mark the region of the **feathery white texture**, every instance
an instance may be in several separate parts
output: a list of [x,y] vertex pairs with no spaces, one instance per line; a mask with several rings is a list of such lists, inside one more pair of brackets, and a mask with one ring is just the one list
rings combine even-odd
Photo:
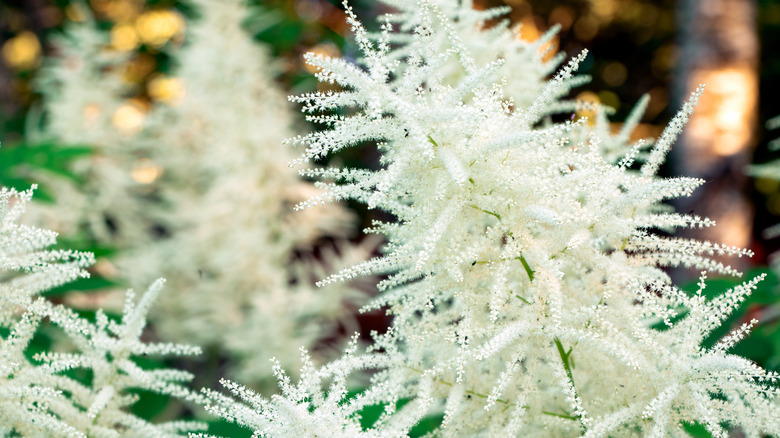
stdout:
[[3,187],[0,191],[0,248],[0,268],[4,272],[3,280],[0,284],[0,324],[6,324],[13,320],[19,309],[26,307],[43,292],[71,281],[79,277],[87,277],[88,273],[82,269],[94,263],[94,256],[90,253],[62,250],[51,250],[45,249],[55,243],[57,233],[17,223],[32,195],[35,185],[31,189],[21,192]]
[[[426,402],[431,414],[444,412],[446,420],[438,432],[443,436],[648,436],[683,436],[683,422],[704,424],[715,436],[724,433],[723,424],[757,434],[778,434],[776,376],[724,351],[744,333],[708,351],[699,344],[753,289],[757,279],[707,303],[700,295],[690,297],[673,285],[661,267],[683,265],[718,273],[739,274],[709,258],[716,254],[748,256],[751,252],[710,243],[661,236],[652,229],[713,225],[706,219],[667,212],[663,201],[689,195],[703,181],[689,178],[659,179],[655,174],[698,97],[697,91],[658,141],[640,172],[629,171],[626,161],[603,155],[603,131],[583,129],[585,122],[537,125],[541,117],[559,106],[558,97],[584,55],[573,59],[525,105],[508,106],[501,84],[490,79],[495,64],[480,65],[467,50],[442,2],[419,0],[408,30],[412,33],[400,56],[381,43],[394,35],[379,36],[375,47],[348,7],[348,17],[366,61],[361,65],[323,56],[307,55],[322,81],[340,85],[345,91],[294,96],[310,114],[342,107],[351,115],[327,120],[331,129],[292,139],[306,148],[304,156],[315,161],[331,152],[365,142],[378,142],[384,167],[375,172],[347,169],[308,170],[307,175],[323,177],[329,192],[304,203],[303,207],[346,197],[395,214],[398,222],[373,227],[390,239],[383,256],[342,271],[324,284],[368,274],[390,274],[379,286],[384,293],[366,308],[384,308],[395,317],[390,331],[375,335],[373,349],[386,360],[366,391],[375,403],[393,404],[401,397]],[[259,436],[284,436],[284,431],[306,426],[309,418],[279,415],[266,404],[298,406],[307,397],[291,391],[282,377],[283,395],[229,407],[226,400],[217,414],[247,425]],[[357,413],[334,409],[341,419],[321,422],[320,434],[338,436]],[[493,33],[471,35],[490,43]],[[461,74],[451,74],[451,65],[460,63]],[[665,331],[651,327],[655,321],[664,321]],[[389,411],[382,420],[390,422],[395,414]],[[636,147],[624,151],[633,159]]]
[[[164,171],[153,187],[166,206],[158,212],[157,219],[171,236],[140,247],[119,265],[131,275],[132,284],[143,284],[158,275],[164,275],[175,292],[162,297],[154,320],[163,338],[221,347],[238,363],[230,372],[247,383],[273,379],[267,363],[274,354],[287,367],[297,365],[297,353],[290,346],[314,347],[319,340],[334,333],[339,322],[348,319],[344,303],[358,299],[363,295],[355,288],[341,286],[316,290],[314,281],[365,258],[371,247],[350,245],[344,238],[353,222],[348,212],[336,204],[320,210],[293,212],[294,205],[320,192],[287,165],[294,157],[282,143],[295,121],[288,102],[274,81],[275,68],[267,49],[255,43],[241,25],[250,12],[243,1],[195,0],[199,18],[189,23],[184,48],[171,52],[178,65],[172,73],[186,90],[184,96],[171,107],[158,106],[150,115],[146,141],[150,143],[148,158]],[[323,257],[330,261],[321,263],[312,256],[296,256],[297,251],[308,253],[316,240],[325,236],[337,238],[333,248],[322,248]]]
[[[435,32],[426,42],[436,47],[430,53],[442,53],[463,48],[451,62],[443,64],[439,73],[445,82],[454,85],[476,65],[483,65],[497,61],[502,61],[495,70],[488,73],[493,81],[497,81],[504,77],[508,80],[503,92],[517,107],[525,107],[533,101],[544,86],[545,79],[565,60],[565,55],[549,56],[553,46],[552,42],[559,28],[553,28],[535,41],[531,42],[520,39],[520,26],[512,28],[506,15],[511,11],[508,7],[474,10],[472,1],[440,0],[430,0],[430,4],[436,6],[435,16],[418,14],[418,0],[381,0],[396,10],[379,19],[397,28],[400,32],[389,34],[387,38],[390,43],[402,45],[387,55],[399,60],[412,54],[415,41],[412,33],[415,29],[433,25],[445,27],[443,32]],[[569,78],[562,92],[558,97],[562,97],[568,90],[587,79],[583,78]],[[469,68],[463,68],[458,59],[467,57]],[[446,23],[433,23],[439,16],[447,19]],[[487,24],[499,18],[499,22],[491,26]],[[405,68],[401,61],[400,69]],[[457,45],[452,43],[456,39]]]
[[56,55],[45,59],[44,66],[36,79],[37,90],[42,94],[43,126],[40,130],[27,133],[32,141],[44,140],[68,146],[87,146],[95,148],[91,156],[74,160],[71,171],[84,182],[76,186],[73,182],[40,172],[34,177],[46,182],[58,204],[51,206],[32,203],[30,215],[38,223],[68,236],[80,231],[101,243],[125,245],[143,240],[152,224],[142,199],[147,193],[143,185],[133,180],[131,172],[138,164],[140,151],[133,137],[141,126],[122,131],[115,124],[115,118],[124,111],[141,111],[130,107],[126,100],[133,92],[132,87],[121,77],[129,60],[129,55],[109,49],[107,33],[99,30],[93,19],[88,18],[81,22],[68,24],[61,35],[53,41]]
[[395,405],[406,394],[398,393],[391,395],[393,401],[385,406],[385,414],[369,430],[363,431],[359,420],[361,410],[372,405],[387,403],[386,384],[380,383],[378,387],[348,399],[347,378],[354,372],[367,369],[382,369],[388,365],[387,356],[371,354],[355,356],[355,338],[342,358],[320,369],[316,369],[307,353],[303,350],[301,377],[297,385],[293,384],[276,360],[273,368],[282,393],[265,400],[250,389],[224,379],[222,383],[238,401],[211,390],[203,390],[209,401],[205,408],[212,414],[237,423],[255,431],[255,436],[283,437],[320,436],[339,437],[388,438],[405,436],[422,417],[434,401],[431,397],[432,383],[430,375],[420,378],[416,399],[396,410]]
[[[135,287],[143,287],[161,275],[168,279],[169,288],[150,315],[163,339],[225,348],[238,364],[230,370],[244,381],[272,380],[267,361],[274,353],[287,368],[297,364],[297,353],[284,354],[289,344],[310,347],[337,330],[338,323],[351,323],[342,303],[360,299],[359,289],[340,286],[317,290],[312,282],[367,257],[371,245],[351,246],[344,238],[350,231],[352,217],[340,206],[294,213],[294,205],[320,192],[310,183],[304,181],[288,166],[293,154],[281,144],[295,122],[290,106],[274,81],[274,64],[266,49],[255,43],[241,26],[249,12],[243,1],[193,1],[200,18],[189,22],[184,48],[166,48],[176,65],[171,74],[184,86],[184,96],[170,106],[153,104],[138,132],[122,133],[112,126],[112,117],[128,90],[117,75],[127,56],[109,50],[105,36],[91,22],[68,27],[60,51],[61,59],[51,59],[42,88],[48,124],[46,134],[62,142],[96,145],[95,157],[78,162],[76,171],[86,182],[82,188],[60,180],[55,185],[59,203],[50,216],[68,218],[67,233],[81,224],[102,242],[117,247],[119,272]],[[309,253],[314,242],[323,237],[336,237],[334,247],[322,249],[332,260],[321,264],[312,256],[296,257],[297,252]],[[144,184],[133,180],[133,169],[140,162],[158,174],[155,180]],[[115,229],[108,229],[106,219],[112,220]]]
[[[111,321],[99,310],[94,324],[80,317],[72,310],[51,303],[38,295],[47,290],[88,274],[82,269],[94,262],[93,254],[69,251],[54,251],[44,249],[55,243],[55,233],[18,224],[18,219],[32,195],[32,189],[24,192],[3,188],[0,192],[0,219],[2,223],[0,242],[3,280],[0,284],[0,327],[9,333],[0,336],[0,430],[13,436],[92,437],[172,437],[203,429],[203,425],[189,422],[151,423],[137,417],[126,409],[138,400],[129,390],[145,390],[193,401],[201,400],[183,386],[193,376],[176,370],[143,370],[132,360],[132,356],[149,355],[184,355],[200,353],[198,348],[169,344],[147,344],[140,340],[148,311],[162,287],[162,281],[156,282],[136,305],[130,291],[121,322]],[[31,361],[24,355],[43,318],[60,328],[78,348],[78,352],[38,352]],[[79,368],[92,370],[92,379],[88,385],[65,375],[66,371]]]
[[[590,81],[590,77],[585,75],[572,76],[560,81],[556,87],[547,87],[547,95],[540,99],[539,93],[544,89],[548,78],[565,60],[565,53],[552,54],[559,28],[554,26],[535,41],[529,42],[520,37],[521,25],[511,28],[508,15],[511,10],[508,6],[475,11],[473,1],[432,0],[428,3],[437,7],[436,15],[448,19],[447,30],[430,36],[426,42],[439,48],[429,52],[435,55],[463,47],[468,53],[460,52],[441,65],[438,73],[448,85],[457,84],[462,93],[470,91],[471,81],[462,80],[474,67],[464,68],[460,62],[461,58],[475,58],[469,64],[486,65],[494,62],[494,67],[474,76],[486,76],[495,82],[501,82],[509,106],[515,108],[528,108],[535,100],[544,105],[528,114],[540,119],[546,115],[583,110],[585,104],[594,115],[594,120],[579,125],[570,135],[573,142],[584,141],[594,130],[600,140],[600,148],[607,159],[616,161],[635,149],[639,152],[646,147],[640,143],[629,143],[629,137],[644,113],[649,99],[646,95],[639,101],[619,132],[613,136],[608,116],[615,110],[600,104],[588,104],[563,98],[573,89]],[[402,32],[386,35],[384,39],[400,46],[387,55],[393,58],[402,58],[410,53],[414,40],[410,32],[417,27],[431,25],[418,12],[418,0],[381,0],[398,11],[379,18],[386,26],[394,26]],[[401,78],[404,64],[397,66],[396,77]],[[425,55],[417,52],[418,62],[425,62]],[[373,37],[381,43],[382,35]],[[457,46],[450,41],[457,37]]]

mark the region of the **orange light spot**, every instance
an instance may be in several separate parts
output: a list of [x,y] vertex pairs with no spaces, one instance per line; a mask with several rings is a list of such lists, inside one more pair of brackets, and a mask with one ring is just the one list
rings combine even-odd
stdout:
[[755,123],[758,87],[758,78],[754,68],[747,66],[728,66],[718,69],[699,70],[692,75],[691,83],[705,83],[707,87],[689,123],[690,147],[719,156],[731,156],[744,151],[752,146],[753,128]]
[[126,24],[116,24],[111,30],[111,44],[116,50],[123,51],[130,51],[136,49],[140,43],[138,35],[132,25]]
[[145,116],[142,108],[134,102],[128,102],[119,107],[113,114],[112,123],[120,132],[127,134],[135,134],[141,130]]
[[177,78],[170,78],[160,75],[153,78],[148,85],[148,91],[151,98],[155,100],[171,104],[175,103],[185,95],[185,87],[181,80]]
[[588,118],[588,123],[592,126],[595,122],[595,118],[597,105],[601,102],[599,95],[590,91],[586,91],[581,93],[576,97],[577,105],[576,115],[578,119],[581,118]]
[[140,159],[134,166],[131,172],[131,178],[135,181],[141,184],[148,184],[152,183],[160,177],[163,172],[161,167],[157,165],[149,159]]
[[24,31],[5,42],[2,47],[2,55],[7,65],[13,69],[18,70],[27,70],[36,67],[40,61],[41,47],[37,37],[32,32]]
[[153,10],[144,13],[135,21],[135,29],[141,41],[154,47],[160,47],[173,38],[183,34],[185,27],[185,23],[182,17],[177,13],[171,10]]

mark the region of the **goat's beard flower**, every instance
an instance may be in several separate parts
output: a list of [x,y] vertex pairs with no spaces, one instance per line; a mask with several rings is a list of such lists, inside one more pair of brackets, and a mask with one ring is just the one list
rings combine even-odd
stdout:
[[[393,34],[388,24],[377,39],[371,39],[347,6],[348,17],[364,56],[361,67],[340,59],[308,55],[321,81],[343,87],[344,91],[310,94],[294,98],[309,114],[349,107],[350,116],[312,115],[309,119],[331,128],[290,140],[307,148],[300,160],[315,160],[341,149],[369,141],[377,143],[382,154],[382,169],[312,169],[303,174],[324,179],[325,194],[302,204],[307,207],[336,199],[354,199],[396,215],[397,222],[376,224],[372,231],[388,236],[385,256],[349,268],[323,282],[328,283],[368,274],[391,274],[378,285],[383,292],[367,309],[384,308],[395,317],[388,333],[374,335],[374,344],[365,356],[346,355],[343,360],[317,371],[309,368],[297,388],[281,373],[284,396],[260,403],[245,390],[232,386],[233,392],[260,408],[246,424],[263,433],[287,437],[302,432],[307,424],[329,425],[332,436],[353,434],[361,407],[381,403],[387,410],[366,436],[398,436],[428,412],[443,412],[442,436],[550,436],[665,435],[682,433],[683,422],[699,422],[716,436],[726,436],[724,425],[742,427],[748,434],[778,433],[775,376],[725,351],[750,329],[745,325],[711,349],[700,348],[701,341],[752,291],[757,279],[707,303],[700,294],[691,297],[675,287],[661,268],[680,265],[717,273],[739,274],[709,257],[713,255],[750,255],[749,251],[699,241],[663,237],[652,230],[714,225],[707,219],[671,212],[661,202],[690,194],[703,181],[689,178],[660,179],[655,174],[702,92],[699,88],[657,141],[640,167],[633,164],[643,145],[617,145],[625,151],[619,161],[605,155],[601,142],[616,140],[582,122],[549,123],[543,116],[557,111],[583,53],[568,63],[529,103],[520,105],[505,96],[503,84],[491,79],[506,61],[498,59],[482,67],[473,57],[446,11],[452,2],[417,1],[418,15],[401,56],[392,48]],[[367,389],[353,401],[339,403],[345,391],[344,374],[358,368],[380,368]],[[317,389],[324,376],[335,379],[327,398]],[[225,410],[235,404],[211,394]],[[396,411],[397,402],[408,398],[414,401]],[[442,51],[442,39],[451,45]]]
[[[267,48],[255,42],[241,24],[249,17],[267,13],[253,10],[240,0],[196,0],[189,3],[200,12],[188,24],[184,46],[166,48],[175,66],[166,80],[180,85],[177,98],[153,102],[133,119],[133,129],[121,129],[122,111],[134,108],[127,96],[138,92],[124,78],[133,53],[111,49],[107,36],[92,19],[70,24],[58,42],[58,57],[49,58],[38,82],[47,122],[37,135],[56,144],[88,145],[94,149],[89,157],[74,160],[71,167],[79,183],[38,171],[33,176],[50,185],[56,204],[33,206],[39,222],[68,236],[81,235],[118,250],[111,260],[124,280],[134,287],[144,287],[160,275],[167,277],[169,293],[162,295],[151,315],[156,331],[167,340],[195,343],[229,357],[229,375],[273,388],[273,377],[267,365],[275,346],[302,345],[313,349],[322,346],[324,339],[337,337],[339,326],[354,324],[351,309],[366,298],[360,286],[317,289],[313,282],[368,256],[372,244],[352,245],[348,240],[354,220],[340,204],[299,214],[292,207],[318,191],[288,166],[294,154],[281,143],[296,122],[292,108],[273,79],[277,72]],[[289,355],[275,354],[287,368],[297,365],[298,353],[294,348]],[[318,348],[324,361],[328,349]],[[326,260],[310,255],[317,250]],[[327,248],[319,242],[333,241]]]

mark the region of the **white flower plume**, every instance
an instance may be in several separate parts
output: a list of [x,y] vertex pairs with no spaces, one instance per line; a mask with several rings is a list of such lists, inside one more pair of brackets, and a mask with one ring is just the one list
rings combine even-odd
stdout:
[[[390,274],[379,286],[383,293],[366,309],[383,308],[394,317],[390,331],[374,335],[372,350],[385,359],[361,396],[329,406],[308,384],[327,371],[303,369],[302,393],[292,392],[286,378],[280,377],[285,394],[266,400],[228,384],[247,404],[233,405],[213,393],[214,412],[250,427],[257,435],[292,436],[309,422],[320,425],[321,433],[341,436],[365,407],[379,403],[390,407],[378,425],[360,433],[379,435],[396,414],[392,409],[401,398],[416,403],[415,422],[427,414],[445,414],[438,436],[674,436],[683,434],[684,423],[701,423],[715,436],[724,436],[727,427],[740,427],[750,435],[777,434],[777,376],[725,352],[750,329],[746,325],[712,349],[702,350],[699,343],[755,286],[756,279],[710,302],[686,294],[674,285],[661,268],[682,265],[714,273],[738,275],[737,271],[710,258],[714,255],[749,256],[751,251],[706,242],[662,236],[655,230],[714,225],[708,219],[670,212],[664,201],[688,195],[704,181],[690,178],[659,178],[655,174],[703,90],[698,89],[653,147],[638,172],[631,167],[638,147],[617,144],[625,159],[605,156],[602,141],[628,142],[627,134],[604,138],[602,130],[585,128],[583,122],[548,123],[543,117],[555,111],[585,52],[572,59],[524,105],[511,102],[495,75],[505,61],[479,62],[457,31],[456,2],[420,0],[399,28],[410,31],[399,36],[386,24],[381,35],[369,35],[346,4],[347,16],[364,57],[359,65],[327,56],[307,55],[322,81],[339,86],[343,91],[314,93],[292,98],[328,129],[289,140],[306,148],[299,161],[316,160],[344,148],[376,142],[382,154],[382,168],[376,171],[334,168],[306,170],[303,174],[319,178],[326,193],[302,204],[305,208],[337,199],[353,199],[394,214],[396,222],[376,224],[372,231],[388,236],[385,256],[348,268],[323,283],[327,284],[370,274]],[[500,31],[475,33],[489,46]],[[400,54],[387,42],[405,38]],[[350,370],[337,360],[332,366]]]
[[[186,421],[151,423],[132,414],[128,408],[138,400],[132,391],[144,390],[196,402],[202,400],[183,386],[193,376],[177,370],[161,369],[148,370],[137,365],[133,358],[143,355],[188,355],[200,353],[198,348],[171,344],[151,344],[140,341],[147,314],[164,282],[158,280],[136,304],[133,292],[129,292],[121,321],[110,320],[102,311],[98,311],[95,323],[88,321],[72,310],[52,303],[40,295],[48,290],[89,274],[83,269],[95,261],[91,253],[45,249],[55,243],[56,233],[18,224],[18,219],[32,195],[32,189],[24,192],[3,188],[0,194],[0,256],[3,280],[0,284],[0,421],[0,432],[8,436],[95,437],[173,437],[204,429],[203,424]],[[26,355],[30,343],[45,318],[64,332],[78,350],[69,352],[40,351],[30,360]],[[85,382],[65,374],[74,369],[91,370],[91,382]]]

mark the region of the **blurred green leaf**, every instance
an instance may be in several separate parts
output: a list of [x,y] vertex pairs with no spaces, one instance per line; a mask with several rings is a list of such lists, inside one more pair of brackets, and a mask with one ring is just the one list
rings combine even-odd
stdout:
[[687,423],[683,422],[683,428],[691,437],[700,438],[712,438],[712,436],[706,429],[706,427],[701,424],[697,423]]
[[78,279],[62,286],[50,290],[41,295],[48,297],[54,297],[64,295],[73,291],[94,292],[108,288],[118,286],[118,283],[112,281],[98,276],[90,276],[92,277]]

